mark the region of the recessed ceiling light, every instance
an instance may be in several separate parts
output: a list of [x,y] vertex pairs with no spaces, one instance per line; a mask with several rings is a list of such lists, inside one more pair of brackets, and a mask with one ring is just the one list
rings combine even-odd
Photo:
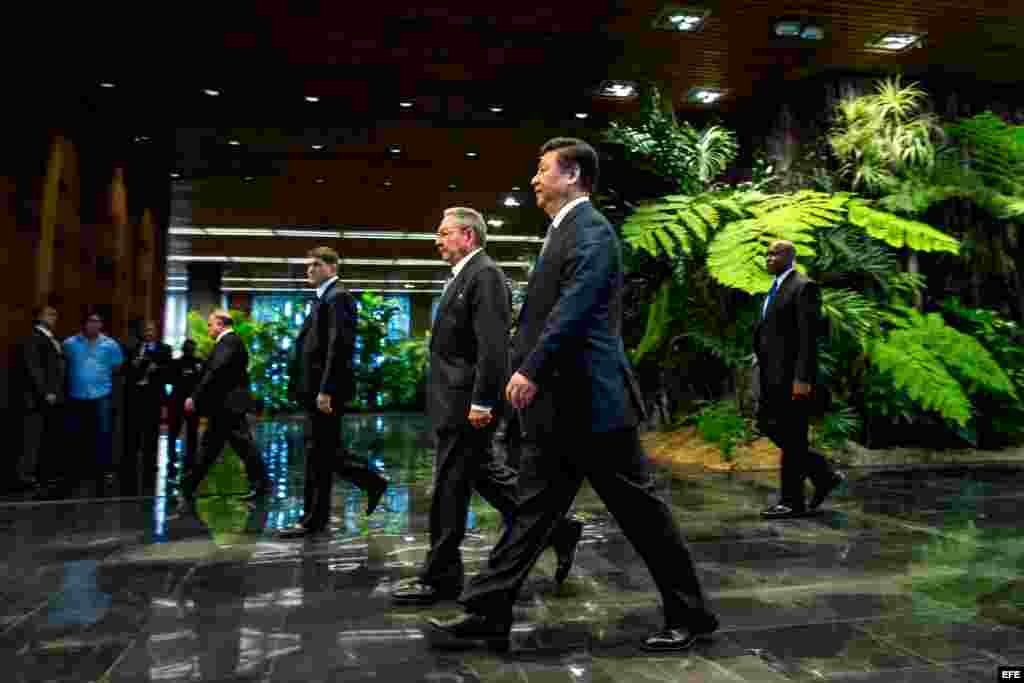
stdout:
[[392,183],[393,184],[391,180],[385,180],[383,184],[385,186],[384,187],[388,188],[392,187]]
[[108,89],[117,87],[116,86],[116,84],[112,82],[106,81],[99,83],[99,87]]
[[710,11],[703,8],[688,8],[671,6],[664,9],[654,21],[654,27],[663,30],[678,32],[695,32],[701,30]]
[[151,138],[145,135],[138,135],[133,138],[134,142],[138,143],[142,143],[149,142]]
[[486,222],[489,226],[497,228],[504,225],[504,221],[499,219],[491,219]]
[[496,106],[490,106],[490,111],[493,113],[502,113],[503,111],[503,107],[494,105]]
[[478,153],[473,151],[470,151],[465,153],[468,158],[474,158],[478,157]]
[[689,102],[701,104],[712,104],[718,101],[725,93],[717,88],[703,87],[697,87],[690,90],[687,97]]
[[448,186],[448,190],[455,190],[457,187],[455,183],[450,183]]
[[324,146],[323,144],[312,144],[310,149],[317,150],[321,150],[325,147]]
[[255,177],[251,176],[245,176],[242,178],[243,182],[251,182],[255,180]]
[[203,90],[202,92],[207,95],[213,97],[219,96],[221,93],[218,89],[208,89]]
[[409,101],[401,101],[399,104],[400,107],[405,108],[410,108],[413,106],[413,102]]
[[515,192],[521,191],[521,187],[519,186],[513,186],[512,189],[512,191],[517,191]]
[[170,172],[169,176],[173,179],[177,179],[181,177],[181,173],[177,172]]
[[232,146],[240,146],[241,142],[240,141],[235,139],[228,140],[228,144]]
[[517,207],[521,206],[521,202],[516,198],[512,196],[507,196],[502,204],[507,207]]
[[305,101],[311,103],[315,103],[320,101],[320,97],[318,96],[316,96],[308,95],[304,97]]
[[588,118],[589,114],[585,112],[577,112],[575,115],[576,118],[582,120]]
[[924,33],[904,32],[890,32],[885,34],[876,40],[869,42],[866,46],[874,49],[892,52],[900,52],[915,47],[921,47],[921,42],[925,35]]
[[326,183],[326,178],[323,176],[319,176],[315,178],[314,179],[314,183],[318,184],[322,184]]
[[598,89],[598,94],[605,97],[621,98],[622,99],[636,96],[638,92],[637,83],[630,81],[606,80],[601,83]]
[[388,147],[388,153],[395,155],[401,154],[402,150],[401,145],[392,145]]

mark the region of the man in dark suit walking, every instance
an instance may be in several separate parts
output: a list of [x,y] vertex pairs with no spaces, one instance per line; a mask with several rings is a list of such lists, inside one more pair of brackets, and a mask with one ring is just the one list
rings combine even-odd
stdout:
[[493,550],[488,565],[467,586],[460,598],[467,614],[451,620],[430,619],[439,647],[484,643],[497,649],[507,648],[515,596],[559,520],[565,515],[586,477],[651,571],[663,599],[666,627],[644,641],[643,648],[656,651],[684,651],[719,626],[716,617],[709,611],[690,555],[668,506],[655,493],[654,481],[636,430],[644,412],[621,339],[623,275],[621,249],[613,228],[588,200],[598,181],[598,155],[589,144],[573,138],[556,138],[543,145],[537,173],[531,182],[539,205],[553,220],[538,262],[530,279],[513,346],[514,373],[506,388],[507,399],[519,412],[525,437],[521,454],[519,502],[511,529]]
[[23,410],[23,431],[21,462],[15,462],[11,472],[17,479],[11,488],[30,488],[36,485],[38,479],[56,475],[52,452],[60,432],[59,411],[65,397],[65,358],[62,345],[53,335],[58,316],[55,307],[45,306],[34,310],[34,325],[32,333],[19,341],[18,348],[21,406]]
[[220,456],[225,444],[230,444],[244,463],[250,484],[250,491],[241,498],[252,499],[268,494],[270,486],[262,456],[256,445],[246,416],[252,405],[248,368],[249,358],[245,342],[233,331],[231,315],[225,310],[216,310],[208,316],[208,335],[217,341],[205,365],[203,374],[193,394],[185,402],[185,412],[208,416],[208,424],[202,438],[195,465],[189,473],[182,488],[183,508],[192,507],[199,486],[213,464]]
[[126,371],[125,419],[124,423],[125,449],[122,456],[120,486],[122,495],[131,496],[139,493],[139,479],[141,471],[141,491],[144,495],[152,494],[156,485],[159,435],[162,409],[166,401],[165,387],[172,358],[172,347],[158,340],[158,330],[155,321],[145,321],[143,337],[129,355],[131,359]]
[[[433,423],[437,448],[436,479],[430,509],[431,549],[416,581],[398,586],[392,594],[395,601],[425,605],[460,595],[465,577],[460,548],[466,532],[466,520],[473,489],[501,513],[507,529],[517,504],[517,473],[496,457],[493,442],[503,386],[507,378],[508,331],[510,326],[511,298],[504,273],[484,251],[487,233],[484,217],[473,209],[457,207],[446,210],[435,241],[441,257],[452,266],[452,275],[439,302],[430,338],[430,375],[428,383],[428,409]],[[556,547],[560,558],[559,581],[563,580],[561,562],[570,562],[583,525],[576,521],[560,526]]]
[[[817,344],[822,327],[820,317],[820,292],[817,284],[795,269],[795,246],[790,241],[776,241],[770,245],[766,255],[766,268],[775,278],[762,307],[762,315],[754,330],[754,347],[759,382],[758,413],[759,428],[782,450],[780,501],[761,512],[765,518],[783,518],[799,516],[818,508],[828,495],[845,479],[833,470],[824,456],[808,447],[808,421],[816,398],[813,390],[817,373]],[[809,477],[816,488],[809,503],[805,506],[804,479]]]
[[309,436],[305,455],[304,516],[299,524],[281,532],[282,538],[294,538],[324,533],[327,529],[335,474],[350,480],[368,494],[367,514],[372,514],[387,488],[387,480],[364,463],[355,462],[343,444],[342,415],[345,405],[355,395],[353,364],[357,311],[352,295],[342,287],[336,275],[340,257],[333,249],[322,247],[310,251],[307,273],[310,283],[317,288],[317,298],[295,342],[290,370],[289,393],[309,412]]

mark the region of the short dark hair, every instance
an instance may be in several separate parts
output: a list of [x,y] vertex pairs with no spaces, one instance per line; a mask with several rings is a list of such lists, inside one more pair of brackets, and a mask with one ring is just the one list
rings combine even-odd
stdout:
[[541,148],[540,153],[541,157],[549,152],[556,151],[560,169],[564,172],[571,170],[573,166],[578,166],[580,173],[579,183],[584,192],[591,193],[596,191],[599,178],[599,167],[598,156],[595,149],[589,144],[581,139],[564,137],[557,137],[547,141]]
[[326,265],[336,266],[339,264],[340,260],[339,254],[333,248],[322,246],[313,249],[308,252],[307,257],[322,260]]
[[48,304],[44,305],[35,306],[32,310],[33,320],[37,321],[40,320],[44,312],[51,309],[55,311],[57,310],[53,305]]
[[82,322],[84,324],[92,318],[97,318],[100,323],[104,322],[103,316],[98,312],[89,312],[83,317]]

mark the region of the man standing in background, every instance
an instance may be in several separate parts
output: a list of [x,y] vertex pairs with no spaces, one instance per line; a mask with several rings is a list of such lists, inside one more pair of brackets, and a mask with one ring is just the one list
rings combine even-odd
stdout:
[[[172,468],[178,476],[180,482],[184,482],[184,478],[193,466],[198,446],[198,433],[199,417],[196,413],[189,414],[184,411],[185,401],[195,390],[202,375],[203,361],[196,356],[196,341],[187,338],[182,345],[182,356],[171,361],[168,380],[172,387],[171,394],[168,402],[169,410],[168,450],[169,472],[168,477],[173,479]],[[179,452],[177,448],[177,441],[183,425],[185,429],[184,449]]]
[[172,357],[172,351],[170,346],[158,340],[157,324],[153,321],[146,321],[144,325],[143,338],[129,354],[131,360],[126,373],[125,410],[125,447],[121,462],[121,492],[125,497],[139,494],[139,478],[141,472],[141,494],[152,495],[156,485],[158,450],[161,415],[166,396],[165,386]]
[[72,494],[79,482],[88,479],[94,480],[96,497],[104,495],[105,476],[113,469],[113,374],[120,370],[124,357],[119,344],[109,336],[102,334],[103,318],[97,313],[92,313],[84,320],[82,333],[68,338],[63,345],[68,369],[68,412],[69,424],[67,445],[61,467],[66,478],[61,490],[64,496]]
[[18,375],[23,418],[23,433],[21,458],[11,470],[16,480],[8,487],[12,489],[25,489],[35,487],[39,480],[54,474],[53,446],[62,427],[59,422],[59,409],[65,398],[65,358],[62,345],[53,335],[57,320],[57,310],[50,305],[33,310],[34,322],[33,332],[18,342]]

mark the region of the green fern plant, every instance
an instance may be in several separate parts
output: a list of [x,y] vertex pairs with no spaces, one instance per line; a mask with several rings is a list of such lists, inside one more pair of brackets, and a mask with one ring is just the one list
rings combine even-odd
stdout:
[[905,390],[910,397],[924,408],[934,411],[964,427],[971,416],[971,405],[966,391],[956,376],[962,377],[969,387],[979,386],[1017,398],[1016,390],[1004,371],[985,348],[974,338],[949,327],[938,313],[924,315],[913,309],[899,306],[886,319],[893,328],[885,337],[881,335],[869,340],[867,347],[869,360],[881,371],[889,373],[897,387]]

